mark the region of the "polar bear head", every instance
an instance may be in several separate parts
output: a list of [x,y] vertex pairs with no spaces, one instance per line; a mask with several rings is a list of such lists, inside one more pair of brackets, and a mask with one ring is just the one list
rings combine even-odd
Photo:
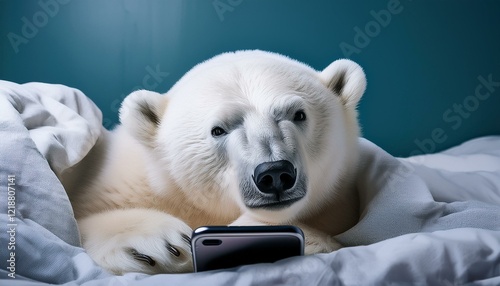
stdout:
[[365,90],[366,82],[363,70],[355,63],[345,59],[335,61],[319,72],[304,64],[278,54],[260,51],[240,51],[220,55],[197,65],[185,75],[164,95],[147,91],[136,91],[125,99],[120,112],[120,121],[129,133],[143,145],[149,154],[150,181],[156,192],[182,192],[186,198],[204,209],[222,212],[237,209],[241,212],[249,212],[259,219],[272,223],[284,223],[319,208],[323,203],[333,197],[357,161],[357,139],[359,135],[356,106]]

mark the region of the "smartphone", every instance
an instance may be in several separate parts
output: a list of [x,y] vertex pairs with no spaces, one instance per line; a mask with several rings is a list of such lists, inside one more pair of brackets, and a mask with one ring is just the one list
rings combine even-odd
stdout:
[[278,226],[206,226],[200,227],[193,231],[191,243],[194,268],[195,272],[231,268],[246,265],[260,263],[271,263],[286,258],[297,256],[302,256],[304,253],[304,236],[302,230],[296,226],[284,225]]

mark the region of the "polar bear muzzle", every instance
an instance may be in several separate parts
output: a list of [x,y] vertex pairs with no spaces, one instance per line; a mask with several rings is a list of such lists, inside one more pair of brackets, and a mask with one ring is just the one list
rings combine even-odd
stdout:
[[290,189],[294,186],[296,179],[296,170],[292,163],[286,160],[279,160],[281,161],[269,162],[261,163],[256,167],[254,172],[253,179],[256,185],[261,192],[268,194],[274,194],[279,197],[285,191]]
[[254,173],[251,178],[246,180],[241,184],[241,188],[244,202],[247,207],[251,209],[255,209],[280,210],[288,207],[300,200],[306,195],[307,184],[305,175],[297,170],[296,166],[288,160],[277,160],[279,161],[265,162],[260,164],[255,168]]

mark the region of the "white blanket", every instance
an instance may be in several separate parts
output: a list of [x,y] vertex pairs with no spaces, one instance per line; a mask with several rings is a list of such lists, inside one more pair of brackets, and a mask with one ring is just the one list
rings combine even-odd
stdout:
[[[395,284],[446,285],[462,284],[491,285],[500,283],[500,136],[478,138],[441,153],[403,159],[394,158],[366,139],[359,139],[362,157],[358,175],[358,191],[360,195],[362,214],[358,225],[336,237],[348,247],[332,253],[287,259],[276,263],[247,266],[228,270],[191,274],[167,274],[151,276],[133,273],[122,276],[112,276],[96,266],[80,246],[78,231],[70,204],[62,186],[56,176],[83,158],[96,141],[101,131],[101,114],[95,105],[79,91],[65,86],[36,83],[20,85],[0,80],[0,191],[1,212],[0,219],[0,277],[2,285],[36,285],[43,283],[86,285],[168,285],[337,285]],[[14,200],[7,189],[9,174],[15,177]],[[8,216],[7,202],[15,201],[15,216]],[[13,250],[8,249],[8,244],[16,246]],[[14,252],[14,263],[9,262]]]

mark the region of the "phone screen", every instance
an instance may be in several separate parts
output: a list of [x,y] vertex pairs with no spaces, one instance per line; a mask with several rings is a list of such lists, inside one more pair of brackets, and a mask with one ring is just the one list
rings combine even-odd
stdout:
[[196,272],[228,268],[251,264],[262,263],[271,263],[285,258],[303,255],[303,235],[301,231],[296,229],[285,231],[281,228],[278,232],[274,226],[264,226],[259,230],[252,226],[250,231],[246,231],[240,227],[234,227],[222,228],[217,231],[208,231],[211,233],[199,234],[194,233],[192,242],[194,267]]

